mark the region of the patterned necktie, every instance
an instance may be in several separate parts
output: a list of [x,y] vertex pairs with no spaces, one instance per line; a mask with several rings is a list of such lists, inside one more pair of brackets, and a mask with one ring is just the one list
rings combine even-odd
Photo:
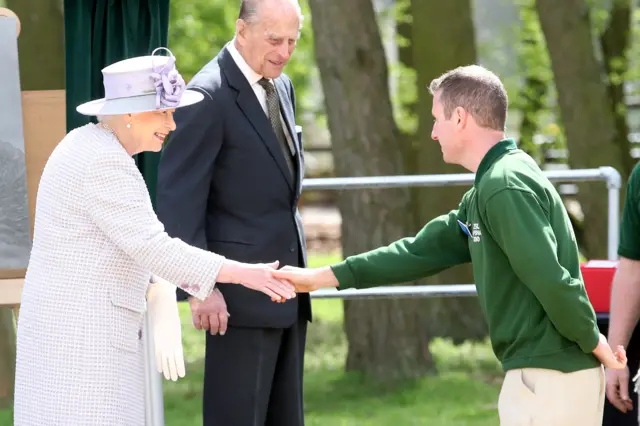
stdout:
[[266,100],[269,119],[284,155],[288,167],[292,177],[294,176],[293,157],[295,149],[288,144],[280,114],[279,101],[277,93],[273,84],[270,83],[268,79],[263,78],[257,82],[266,90]]

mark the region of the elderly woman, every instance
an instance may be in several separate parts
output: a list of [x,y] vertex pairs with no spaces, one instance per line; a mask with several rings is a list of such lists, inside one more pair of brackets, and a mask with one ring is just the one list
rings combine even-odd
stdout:
[[102,69],[106,98],[80,105],[77,109],[82,114],[98,116],[101,123],[86,125],[70,132],[53,151],[42,174],[37,196],[33,246],[24,285],[18,329],[14,416],[15,426],[80,425],[138,426],[144,424],[144,369],[141,339],[143,318],[148,302],[155,321],[163,316],[162,306],[175,307],[175,283],[197,298],[204,299],[211,293],[216,282],[235,283],[264,293],[276,302],[295,297],[293,288],[272,278],[270,272],[275,265],[249,265],[228,260],[219,255],[192,247],[167,235],[154,213],[147,188],[132,156],[143,151],[159,151],[167,134],[175,128],[173,109],[198,103],[203,98],[201,94],[184,89],[184,81],[175,69],[173,57],[151,55],[125,60]]

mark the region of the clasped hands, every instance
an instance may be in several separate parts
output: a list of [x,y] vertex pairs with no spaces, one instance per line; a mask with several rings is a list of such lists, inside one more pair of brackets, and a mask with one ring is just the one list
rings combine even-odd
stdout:
[[[244,286],[261,292],[269,296],[273,302],[282,303],[295,296],[296,292],[293,285],[272,275],[277,271],[279,261],[268,264],[257,264],[245,267],[234,277],[238,282],[242,282]],[[188,298],[192,315],[192,323],[197,330],[207,330],[213,335],[225,335],[228,325],[229,312],[222,294],[216,287],[203,302],[194,297]]]
[[[278,269],[278,261],[270,264],[263,264],[255,265],[255,276],[246,275],[240,279],[248,287],[258,289],[258,283],[253,287],[252,282],[276,281],[280,288],[275,285],[270,286],[279,293],[283,287],[291,290],[292,294],[299,293],[307,293],[322,287],[337,287],[338,283],[330,268],[307,269],[288,266]],[[192,315],[192,323],[197,330],[207,330],[213,335],[219,334],[224,335],[227,331],[229,315],[226,303],[222,294],[218,289],[214,290],[206,300],[201,301],[193,297],[188,298]],[[275,292],[271,293],[263,287],[259,289],[264,293],[271,296],[272,302],[283,303],[287,300],[280,297]]]

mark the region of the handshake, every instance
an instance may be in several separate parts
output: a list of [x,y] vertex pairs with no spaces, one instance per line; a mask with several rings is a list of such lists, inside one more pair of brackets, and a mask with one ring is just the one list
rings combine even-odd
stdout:
[[[329,267],[312,269],[300,268],[288,266],[278,270],[278,261],[270,264],[243,265],[233,272],[233,281],[270,296],[272,301],[282,303],[294,297],[298,293],[307,293],[325,287],[338,287],[338,281]],[[224,297],[216,287],[206,301],[201,301],[194,297],[189,297],[193,326],[199,330],[207,330],[213,335],[219,334],[224,335],[227,329],[229,315]]]
[[259,291],[270,297],[272,301],[281,303],[295,297],[296,293],[303,293],[310,292],[323,287],[338,287],[338,282],[330,267],[310,269],[287,266],[281,269],[277,269],[279,265],[278,261],[268,264],[243,264],[232,261],[224,265],[219,282],[228,282],[240,284],[255,291]]
[[[240,284],[250,289],[264,293],[274,302],[281,303],[296,297],[296,293],[307,293],[323,287],[338,287],[338,281],[329,267],[309,269],[287,266],[278,270],[279,262],[267,264],[246,264],[227,260],[218,277],[218,281]],[[155,348],[157,370],[164,375],[165,379],[175,381],[180,377],[184,377],[185,371],[180,318],[176,298],[176,286],[156,276],[155,282],[150,285],[147,296],[149,313]],[[194,327],[199,330],[207,330],[213,335],[226,333],[229,315],[224,297],[216,287],[204,302],[190,296],[189,301]]]
[[[329,267],[311,269],[288,266],[278,270],[278,261],[272,263],[250,264],[232,264],[230,271],[232,282],[239,283],[246,287],[263,293],[270,297],[273,302],[282,303],[295,297],[297,293],[308,293],[323,287],[338,287],[338,281]],[[222,293],[216,288],[205,301],[201,301],[194,297],[189,298],[193,326],[199,330],[207,330],[213,335],[218,334],[225,335],[229,314]]]

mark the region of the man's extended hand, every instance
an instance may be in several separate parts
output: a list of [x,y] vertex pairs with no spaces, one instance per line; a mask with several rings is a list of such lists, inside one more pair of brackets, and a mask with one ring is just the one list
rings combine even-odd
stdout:
[[618,370],[626,368],[627,362],[626,351],[622,346],[618,346],[614,352],[610,346],[606,338],[603,334],[600,333],[598,345],[593,351],[593,353],[607,369]]
[[276,270],[271,272],[274,277],[279,280],[291,283],[294,287],[296,292],[301,293],[306,293],[314,291],[320,288],[331,287],[338,287],[339,283],[330,267],[316,268],[302,268],[286,266],[279,270]]
[[629,395],[629,370],[627,366],[626,368],[616,370],[612,369],[606,369],[606,394],[609,401],[613,405],[624,414],[633,409],[633,403]]
[[278,261],[266,264],[247,264],[234,261],[227,259],[221,269],[218,275],[219,282],[228,282],[242,285],[253,290],[259,291],[269,296],[273,301],[282,302],[296,297],[295,289],[290,284],[274,278],[271,272],[276,269],[279,265]]
[[195,328],[199,330],[203,329],[208,330],[213,336],[219,333],[223,336],[226,332],[228,323],[229,312],[228,314],[226,303],[223,296],[216,287],[205,301],[201,301],[194,297],[189,297],[189,302],[192,314],[192,321]]

